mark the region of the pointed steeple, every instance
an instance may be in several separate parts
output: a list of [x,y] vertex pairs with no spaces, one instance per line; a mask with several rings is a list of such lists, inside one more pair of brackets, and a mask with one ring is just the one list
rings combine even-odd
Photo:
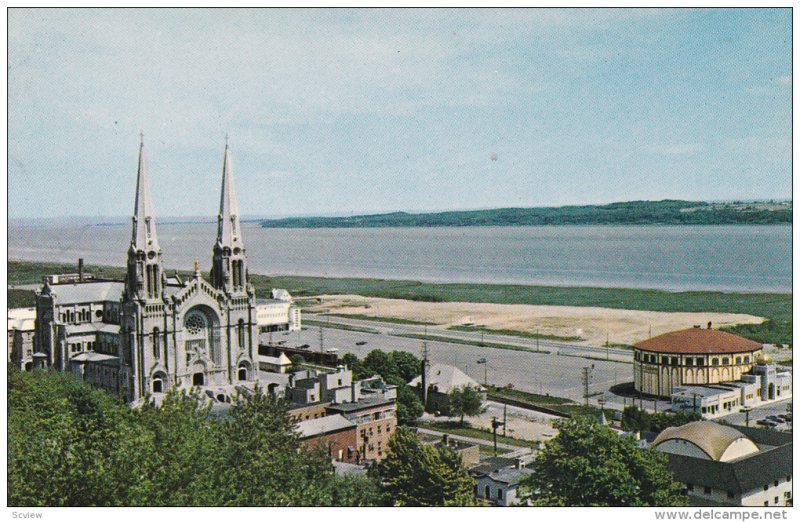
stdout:
[[155,225],[155,220],[152,209],[147,171],[147,163],[144,153],[143,134],[141,134],[138,168],[136,197],[133,220],[132,241],[132,245],[136,250],[147,251],[155,251],[159,250]]
[[162,277],[161,254],[157,239],[155,218],[153,213],[148,180],[146,159],[144,153],[143,134],[141,134],[135,203],[132,221],[132,232],[131,243],[128,253],[126,291],[132,296],[137,296],[143,299],[160,299],[162,292]]
[[220,208],[218,218],[218,232],[217,241],[221,246],[230,248],[243,247],[243,241],[239,224],[239,219],[234,189],[234,186],[227,135],[226,137],[223,166],[223,174],[221,191]]
[[234,189],[234,184],[227,135],[224,154],[220,206],[218,217],[218,231],[217,238],[214,248],[214,255],[211,276],[213,286],[233,294],[246,294],[248,288],[246,260],[244,244],[239,219]]

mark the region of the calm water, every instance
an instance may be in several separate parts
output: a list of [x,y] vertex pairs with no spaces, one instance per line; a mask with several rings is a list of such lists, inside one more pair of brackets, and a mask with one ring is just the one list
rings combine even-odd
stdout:
[[[791,226],[585,226],[349,229],[264,229],[251,225],[244,228],[250,270],[254,273],[404,279],[444,282],[474,282],[646,288],[675,290],[702,289],[791,292]],[[72,261],[84,256],[86,263],[124,265],[130,234],[129,226],[9,227],[9,259]],[[216,224],[158,225],[158,234],[166,267],[190,269],[197,258],[206,270],[210,265]]]

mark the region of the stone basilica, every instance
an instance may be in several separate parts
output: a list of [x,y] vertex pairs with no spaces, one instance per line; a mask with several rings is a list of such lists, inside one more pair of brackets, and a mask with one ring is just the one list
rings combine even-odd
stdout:
[[36,298],[35,364],[73,372],[83,380],[132,402],[151,394],[164,393],[169,387],[231,389],[236,385],[252,383],[257,379],[257,334],[255,296],[248,275],[244,241],[238,217],[229,150],[226,142],[223,162],[221,195],[216,239],[214,243],[210,280],[206,282],[196,264],[193,276],[185,281],[176,274],[169,277],[164,269],[150,193],[143,141],[140,148],[131,240],[127,253],[127,270],[124,282],[98,279],[85,275],[49,276]]

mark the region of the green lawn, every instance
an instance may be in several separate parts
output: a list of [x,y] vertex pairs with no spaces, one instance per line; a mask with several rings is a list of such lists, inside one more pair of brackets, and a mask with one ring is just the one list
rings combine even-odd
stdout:
[[304,319],[302,321],[303,326],[312,326],[345,330],[350,331],[374,334],[379,334],[379,331],[370,328],[358,327],[336,323],[330,323],[323,321]]
[[[459,426],[458,421],[418,421],[417,425],[420,427],[460,436],[468,437],[493,442],[493,436],[491,432],[468,426],[468,422],[465,418],[465,426]],[[502,428],[498,428],[497,442],[522,447],[531,447],[533,441],[529,441],[500,435]],[[499,449],[499,453],[506,452]]]
[[378,317],[360,314],[325,313],[319,315],[324,316],[338,317],[350,319],[397,324],[420,325],[437,325],[435,323],[392,317]]
[[600,414],[600,409],[593,406],[586,406],[583,404],[579,404],[565,398],[546,395],[541,395],[513,389],[501,388],[490,386],[487,397],[491,400],[501,398],[508,398],[522,403],[545,408],[571,416],[578,416],[585,415],[596,417]]
[[455,325],[448,327],[449,330],[469,332],[481,332],[498,335],[504,335],[535,339],[561,341],[567,342],[572,341],[581,341],[585,339],[577,336],[562,336],[533,333],[524,331],[507,329],[492,329],[481,326]]

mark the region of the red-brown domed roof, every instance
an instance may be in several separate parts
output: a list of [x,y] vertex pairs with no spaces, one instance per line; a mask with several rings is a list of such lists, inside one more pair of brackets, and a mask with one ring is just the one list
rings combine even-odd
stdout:
[[690,328],[660,335],[634,344],[636,348],[646,351],[664,353],[704,354],[753,352],[762,348],[762,344],[726,332],[710,329]]

